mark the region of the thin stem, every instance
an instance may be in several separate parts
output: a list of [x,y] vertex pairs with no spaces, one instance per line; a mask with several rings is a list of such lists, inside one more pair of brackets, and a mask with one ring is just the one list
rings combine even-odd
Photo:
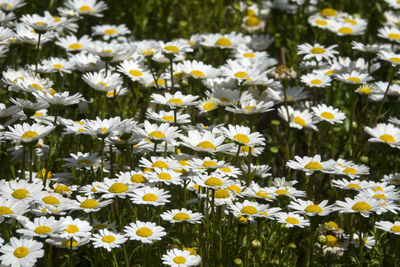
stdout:
[[250,225],[250,220],[248,220],[247,227],[246,239],[247,243],[246,249],[245,266],[248,267],[249,265],[249,259],[250,245],[251,241],[250,243],[250,229],[251,223]]
[[33,154],[34,146],[32,145],[30,145],[30,168],[29,179],[29,183],[32,183],[32,179],[33,163]]
[[41,34],[39,31],[38,36],[37,50],[36,57],[35,69],[35,73],[34,77],[38,76],[37,75],[38,65],[40,53],[40,44],[41,38]]

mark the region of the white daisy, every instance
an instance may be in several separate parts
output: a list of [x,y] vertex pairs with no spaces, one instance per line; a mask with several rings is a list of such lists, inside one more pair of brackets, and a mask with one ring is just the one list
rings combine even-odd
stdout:
[[101,229],[98,234],[93,234],[93,236],[91,239],[92,243],[95,248],[101,247],[106,249],[106,250],[110,252],[114,248],[119,248],[121,244],[122,244],[128,239],[121,234],[107,230],[108,229]]
[[137,221],[134,223],[130,223],[129,226],[125,226],[124,230],[125,234],[125,236],[131,240],[136,240],[145,243],[151,244],[154,240],[161,240],[166,234],[164,227],[158,226],[154,223],[150,222],[145,222]]

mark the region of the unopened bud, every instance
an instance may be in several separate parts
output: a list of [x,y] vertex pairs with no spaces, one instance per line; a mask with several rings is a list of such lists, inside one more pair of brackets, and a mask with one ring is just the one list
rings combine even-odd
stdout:
[[319,235],[317,239],[320,244],[326,244],[327,243],[327,239],[325,235]]
[[243,265],[243,263],[241,259],[240,258],[236,258],[235,260],[234,258],[234,264],[239,266]]
[[261,243],[259,240],[253,240],[251,243],[252,247],[255,248],[260,248],[262,244]]

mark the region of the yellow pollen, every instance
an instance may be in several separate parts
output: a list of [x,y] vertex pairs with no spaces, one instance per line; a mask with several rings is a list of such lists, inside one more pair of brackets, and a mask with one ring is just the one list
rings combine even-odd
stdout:
[[313,204],[309,205],[305,208],[306,213],[307,212],[310,213],[319,213],[323,211],[322,208],[317,205]]
[[321,47],[315,47],[311,49],[310,52],[314,54],[321,54],[325,52],[325,49]]
[[23,199],[27,198],[29,193],[31,193],[28,190],[24,189],[16,189],[18,190],[14,190],[13,194],[12,192],[12,197],[13,197],[20,200]]
[[240,71],[238,72],[237,72],[233,75],[237,78],[244,78],[248,76],[248,73]]
[[147,180],[143,175],[139,174],[135,174],[131,176],[131,182],[136,183],[143,183],[147,182]]
[[40,92],[42,89],[42,87],[38,84],[35,83],[30,85],[32,86],[30,87],[38,89]]
[[353,25],[357,25],[357,21],[349,18],[347,18],[346,17],[345,22],[349,23]]
[[191,165],[188,163],[189,159],[182,159],[184,160],[179,160],[178,163],[183,166],[187,166]]
[[352,207],[353,210],[358,211],[370,211],[372,208],[369,204],[363,201],[355,203]]
[[72,233],[74,233],[79,232],[79,228],[75,225],[70,224],[64,231],[71,234]]
[[202,71],[196,70],[194,70],[190,72],[190,74],[196,77],[205,77],[205,75]]
[[337,239],[337,238],[331,235],[326,235],[327,241],[327,245],[330,247],[337,247],[338,244]]
[[214,43],[217,45],[225,47],[230,46],[232,45],[231,41],[228,39],[224,37],[223,37],[219,39]]
[[208,178],[205,182],[205,185],[213,187],[220,186],[224,183],[220,180],[221,179],[214,177],[210,177],[212,178]]
[[180,105],[184,103],[183,102],[181,99],[177,98],[171,98],[173,99],[169,99],[168,102],[170,102],[176,105]]
[[250,58],[254,58],[255,56],[255,54],[251,52],[247,52],[242,55],[245,57]]
[[47,25],[47,23],[39,21],[35,23],[39,26],[39,27],[43,25]]
[[226,103],[230,103],[230,100],[227,98],[223,97],[218,99],[221,100],[219,101]]
[[[160,85],[166,86],[166,83],[164,79],[159,78],[158,80],[157,78],[157,84]],[[154,80],[152,83],[155,84],[156,84]]]
[[171,122],[174,122],[174,117],[172,116],[163,116],[162,119],[163,120]]
[[254,16],[250,16],[246,21],[245,23],[247,27],[248,26],[251,27],[256,26],[260,24],[260,19]]
[[47,197],[43,197],[42,200],[45,203],[51,205],[56,205],[60,204],[60,203],[59,199],[53,196],[45,196]]
[[13,255],[14,253],[14,256],[18,258],[22,258],[26,257],[29,253],[29,249],[26,247],[23,246],[19,247],[15,249]]
[[322,10],[321,9],[320,15],[325,16],[336,16],[337,13],[336,10],[335,10],[331,8],[326,8]]
[[294,123],[298,124],[303,127],[306,125],[306,124],[305,120],[297,116],[295,117],[294,118]]
[[102,241],[106,243],[112,243],[117,239],[112,235],[107,235],[102,237]]
[[38,136],[38,133],[34,131],[27,131],[20,137],[26,139],[30,139],[35,137]]
[[317,24],[323,26],[327,26],[328,24],[328,22],[324,20],[317,19],[315,22]]
[[97,85],[104,85],[102,86],[107,87],[107,83],[103,82],[98,82]]
[[162,161],[157,161],[153,163],[152,166],[153,168],[157,167],[158,168],[162,168],[160,169],[165,168],[169,168],[168,164]]
[[164,138],[166,137],[166,135],[160,131],[154,131],[148,134],[149,137],[153,137],[157,139]]
[[320,115],[324,118],[328,119],[330,120],[335,118],[335,117],[332,113],[328,112],[322,112]]
[[36,113],[32,116],[37,117],[45,115],[43,113],[43,112],[34,112]]
[[158,198],[158,196],[152,193],[148,193],[142,196],[142,200],[149,202],[153,202],[157,200]]
[[390,231],[395,232],[400,232],[400,226],[398,225],[393,225],[390,229]]
[[312,161],[308,163],[304,166],[307,169],[315,169],[319,170],[323,169],[323,166],[318,162]]
[[242,143],[246,143],[246,144],[250,142],[250,140],[248,136],[243,134],[237,134],[233,136],[235,140],[236,139],[238,142]]
[[80,44],[78,43],[74,43],[70,45],[67,47],[71,50],[77,50],[82,48],[83,46]]
[[50,179],[54,177],[53,173],[51,171],[47,171],[47,177],[45,177],[46,175],[46,169],[44,169],[40,170],[40,171],[36,173],[35,177],[37,178],[44,179],[42,178],[49,179]]
[[209,149],[216,150],[216,147],[209,141],[203,141],[199,143],[195,146],[198,147],[205,149]]
[[129,74],[135,77],[139,77],[143,75],[143,73],[141,71],[132,69],[132,70],[129,71]]
[[174,263],[179,264],[184,264],[186,262],[186,258],[182,256],[178,256],[173,259]]
[[92,209],[98,206],[99,204],[96,200],[92,199],[87,199],[83,201],[80,205],[81,208],[88,209]]
[[241,193],[242,189],[241,191],[241,188],[235,185],[232,185],[228,187],[225,189],[232,191],[233,191],[238,194]]
[[262,190],[258,191],[255,195],[258,197],[266,198],[270,198],[273,197],[266,192]]
[[290,224],[298,224],[300,223],[298,219],[294,217],[289,217],[285,219],[286,222]]
[[216,162],[211,160],[212,161],[207,160],[203,162],[202,166],[206,168],[209,167],[213,167],[217,166],[217,163]]
[[349,188],[354,188],[361,189],[361,187],[357,184],[351,183],[346,186]]
[[38,226],[34,231],[36,234],[43,235],[48,233],[52,231],[52,229],[50,227],[46,226]]
[[216,108],[216,104],[213,102],[208,102],[204,104],[203,107],[204,109],[208,111],[212,110]]
[[[69,248],[71,245],[71,239],[68,239],[64,241],[60,244],[63,246]],[[75,241],[73,239],[72,242],[72,247],[74,247],[79,244]]]
[[360,92],[365,94],[369,94],[373,91],[369,88],[367,87],[363,87],[359,89]]
[[347,169],[346,167],[343,171],[343,173],[354,175],[357,173],[357,170],[353,168],[349,167]]
[[159,179],[164,180],[171,180],[172,178],[170,174],[168,173],[159,173],[158,176]]
[[57,69],[64,69],[64,66],[60,64],[54,64],[53,67]]
[[101,127],[103,128],[99,128],[105,133],[109,130],[108,129],[107,127]]
[[103,53],[110,53],[113,51],[110,49],[104,49],[100,51]]
[[287,190],[283,189],[279,189],[277,190],[273,193],[280,195],[286,194],[290,194],[291,193]]
[[230,173],[231,171],[232,170],[228,167],[222,167],[218,169],[221,170],[221,171]]
[[388,198],[383,194],[376,194],[372,196],[373,198],[386,199]]
[[68,186],[62,185],[57,185],[57,186],[54,190],[55,193],[57,193],[61,194],[67,192],[71,191],[70,190]]
[[118,183],[115,183],[109,187],[108,191],[115,194],[122,193],[126,192],[128,190],[128,186],[123,183],[116,182]]
[[117,34],[117,31],[114,29],[108,29],[104,31],[105,34],[110,35]]
[[170,46],[166,46],[165,45],[164,50],[166,50],[173,53],[179,52],[179,48],[178,47],[173,45],[168,45]]
[[329,229],[338,230],[339,228],[339,227],[335,222],[331,221],[330,221],[325,224],[328,228]]
[[0,216],[6,215],[13,214],[13,211],[8,207],[4,206],[0,206]]
[[372,189],[374,192],[380,191],[383,191],[382,187],[378,186]]
[[251,206],[245,206],[239,211],[243,214],[249,215],[253,215],[258,213],[258,211],[255,207]]
[[215,189],[214,196],[216,198],[220,198],[220,199],[224,198],[228,198],[229,196],[229,192],[227,190],[221,189],[217,189],[216,191]]
[[253,108],[256,108],[256,106],[246,106],[245,109],[250,112],[250,110],[251,112]]
[[184,213],[176,213],[173,217],[174,220],[179,220],[177,221],[184,220],[189,220],[190,218],[190,216],[188,214]]
[[309,82],[313,85],[318,85],[322,84],[322,81],[319,79],[314,79]]
[[148,237],[153,235],[153,231],[150,229],[146,227],[141,227],[143,228],[139,228],[136,232],[136,235],[143,237]]
[[344,35],[353,33],[354,32],[352,28],[346,27],[342,27],[337,31],[340,33]]
[[389,33],[388,36],[390,39],[400,39],[400,34],[396,33]]
[[396,141],[394,137],[392,135],[388,134],[384,134],[380,136],[379,139],[385,142],[389,142],[392,143]]
[[91,164],[91,161],[87,159],[83,159],[78,161],[77,160],[77,165],[90,164]]
[[82,5],[79,9],[80,12],[89,12],[93,11],[91,7],[86,5]]

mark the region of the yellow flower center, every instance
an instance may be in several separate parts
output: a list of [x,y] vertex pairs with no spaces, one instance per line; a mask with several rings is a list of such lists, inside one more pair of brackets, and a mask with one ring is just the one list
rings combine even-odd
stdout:
[[337,239],[337,238],[331,235],[326,235],[327,241],[327,246],[332,247],[337,247],[338,244]]
[[30,87],[38,89],[40,92],[42,89],[42,87],[38,84],[35,83],[30,85],[32,86]]
[[141,71],[132,69],[132,70],[129,71],[129,74],[135,77],[139,77],[143,75],[143,73]]
[[36,113],[32,116],[37,117],[45,115],[43,113],[43,112],[34,112]]
[[23,199],[27,198],[29,193],[31,193],[28,190],[24,189],[16,189],[18,190],[14,190],[13,194],[12,192],[12,197],[16,198],[17,199]]
[[181,256],[178,256],[173,259],[174,263],[179,264],[184,264],[186,262],[186,258]]
[[50,227],[46,226],[38,226],[34,231],[36,234],[43,235],[48,233],[52,231],[52,229]]
[[100,51],[103,53],[110,53],[113,51],[110,49],[104,49]]
[[253,215],[258,213],[258,211],[255,207],[251,206],[245,206],[239,211],[243,214],[249,215]]
[[128,186],[123,183],[118,182],[116,183],[115,183],[109,187],[108,191],[115,194],[126,192],[128,190]]
[[81,44],[78,43],[74,43],[70,45],[67,47],[71,50],[75,50],[80,49],[83,47]]
[[114,29],[106,29],[104,32],[105,34],[110,35],[117,34],[117,31]]
[[298,224],[300,223],[298,219],[294,217],[289,217],[285,219],[286,222],[290,224]]
[[390,39],[400,39],[400,34],[396,33],[389,33],[388,36]]
[[373,198],[386,199],[388,198],[383,194],[376,194],[372,196]]
[[35,137],[39,135],[37,132],[33,131],[27,131],[20,137],[26,139],[30,139]]
[[104,85],[102,86],[107,87],[107,83],[103,82],[98,82],[97,85]]
[[43,197],[42,200],[45,203],[51,205],[56,205],[60,204],[60,203],[59,199],[53,196],[45,196],[47,197]]
[[164,49],[165,50],[169,51],[173,53],[175,53],[179,51],[179,48],[176,46],[171,45],[169,46],[165,46]]
[[352,28],[348,27],[342,27],[337,31],[340,33],[344,35],[353,33],[354,32]]
[[313,85],[318,85],[322,84],[322,81],[319,79],[314,79],[309,82]]
[[0,216],[5,215],[13,214],[13,211],[8,207],[4,206],[0,206]]
[[231,169],[228,167],[222,167],[218,169],[224,172],[229,172],[227,173],[231,172]]
[[306,213],[307,212],[310,213],[319,213],[323,211],[322,208],[317,205],[313,204],[309,205],[305,208]]
[[228,187],[225,189],[232,191],[233,191],[238,194],[241,193],[241,188],[235,185],[232,185]]
[[157,139],[164,138],[167,136],[162,132],[160,131],[154,131],[148,134],[149,137],[153,137]]
[[365,94],[369,94],[373,91],[369,88],[367,87],[361,87],[359,90],[360,92]]
[[228,39],[224,37],[223,37],[219,39],[214,43],[217,45],[225,47],[230,46],[232,45],[231,41]]
[[217,163],[215,161],[209,160],[207,160],[203,162],[202,166],[206,168],[209,167],[213,167],[217,166]]
[[216,108],[216,104],[213,102],[208,102],[204,104],[203,107],[204,109],[208,111],[212,110]]
[[297,116],[295,117],[294,118],[294,123],[298,124],[303,127],[306,125],[306,124],[305,120]]
[[266,198],[270,198],[273,197],[266,192],[262,190],[261,190],[257,192],[256,195],[258,197]]
[[[166,84],[165,80],[164,80],[160,78],[161,79],[157,79],[157,84],[159,85],[161,85],[165,86]],[[154,84],[155,84],[155,81],[151,82]]]
[[250,58],[254,58],[255,56],[255,54],[251,52],[247,52],[242,55],[245,57]]
[[274,193],[280,195],[285,194],[289,194],[291,193],[287,190],[283,189],[279,189],[274,192]]
[[378,186],[372,189],[374,192],[380,191],[383,191],[382,187]]
[[223,97],[218,99],[221,100],[219,101],[226,103],[230,103],[230,100],[227,98]]
[[331,8],[326,8],[322,10],[321,9],[320,15],[324,16],[328,16],[333,17],[331,16],[336,16],[337,13],[336,10],[335,10]]
[[174,220],[189,220],[190,218],[190,216],[188,214],[184,213],[176,213],[173,217]]
[[389,142],[392,143],[396,141],[394,137],[392,135],[388,134],[384,134],[380,136],[379,139],[385,142]]
[[82,5],[79,9],[79,11],[84,12],[91,12],[92,10],[92,8],[91,7],[86,5]]
[[92,209],[98,206],[99,204],[96,200],[92,199],[87,199],[83,201],[80,205],[81,208],[88,209]]
[[215,177],[210,177],[212,178],[208,178],[205,182],[205,185],[212,186],[212,187],[221,186],[223,183],[220,179]]
[[158,198],[158,196],[152,193],[148,193],[142,196],[142,200],[149,202],[153,202],[157,200]]
[[15,257],[19,258],[23,258],[29,254],[29,249],[26,247],[22,246],[17,248],[16,248],[13,253]]
[[106,243],[112,243],[117,239],[112,235],[107,235],[102,237],[102,241]]
[[71,225],[68,225],[66,229],[64,231],[68,233],[75,233],[79,232],[79,228],[75,225],[69,224]]
[[194,70],[189,73],[196,77],[205,77],[205,75],[202,71],[196,70]]
[[250,110],[251,112],[253,108],[256,108],[256,106],[246,106],[245,109],[250,112]]
[[170,102],[174,104],[179,105],[183,104],[183,101],[181,99],[177,98],[171,98],[173,99],[169,99],[168,102]]
[[320,163],[315,161],[312,161],[308,163],[304,166],[307,169],[315,169],[319,170],[323,169],[323,167]]
[[196,146],[196,147],[200,147],[204,149],[211,149],[216,150],[216,147],[209,141],[203,141],[199,143]]
[[310,52],[314,54],[321,54],[325,52],[325,49],[321,47],[315,47],[311,49]]
[[347,18],[346,17],[345,22],[349,23],[353,25],[357,25],[357,21],[349,18]]
[[338,230],[339,228],[339,227],[335,222],[331,221],[330,221],[325,224],[329,229]]
[[54,64],[53,67],[57,69],[64,69],[64,66],[61,64]]
[[233,75],[237,78],[244,78],[248,76],[248,73],[240,71],[238,72],[237,72]]
[[335,118],[335,117],[332,113],[328,112],[322,112],[320,115],[324,118],[328,119],[330,120]]
[[[72,240],[68,239],[64,241],[60,244],[63,246],[68,248],[71,247],[71,241]],[[72,247],[74,247],[79,244],[75,241],[73,239],[72,242]]]
[[393,225],[390,229],[390,231],[395,232],[400,232],[400,226],[398,225]]
[[346,186],[349,188],[354,188],[361,189],[361,187],[357,184],[351,183]]
[[174,122],[174,117],[172,116],[163,116],[162,119],[166,121],[173,122]]
[[153,168],[157,168],[155,167],[163,169],[164,168],[169,168],[169,165],[166,163],[162,161],[157,161],[153,163],[152,166]]
[[53,173],[51,171],[47,171],[47,178],[46,175],[46,169],[42,169],[42,170],[36,173],[35,177],[37,178],[44,179],[42,178],[50,179],[54,177]]
[[315,19],[315,23],[322,26],[327,26],[328,24],[328,22],[324,20],[317,19],[316,21]]
[[256,26],[260,24],[260,19],[254,16],[250,16],[246,21],[245,23],[247,27],[248,26],[251,27]]
[[71,189],[67,186],[63,185],[57,185],[55,189],[54,190],[55,193],[57,193],[61,194],[65,192],[69,192],[70,190]]
[[370,211],[372,208],[369,204],[363,201],[355,203],[352,207],[353,210],[358,211]]
[[139,174],[135,174],[131,176],[131,182],[136,183],[143,183],[147,182],[147,180],[143,175]]
[[172,178],[170,174],[168,173],[159,173],[158,176],[159,179],[164,180],[171,180]]
[[141,227],[143,228],[139,228],[136,232],[136,235],[143,237],[148,237],[153,235],[153,231],[150,229],[146,227]]
[[229,197],[229,192],[227,190],[221,189],[217,189],[216,191],[215,189],[214,196],[216,198],[220,198],[218,199],[227,198]]
[[233,136],[235,140],[236,139],[238,142],[242,143],[246,143],[246,144],[250,142],[250,140],[248,136],[243,134],[237,134]]
[[357,170],[353,168],[349,167],[347,169],[346,167],[343,171],[343,173],[352,174],[350,175],[355,175],[357,172]]

